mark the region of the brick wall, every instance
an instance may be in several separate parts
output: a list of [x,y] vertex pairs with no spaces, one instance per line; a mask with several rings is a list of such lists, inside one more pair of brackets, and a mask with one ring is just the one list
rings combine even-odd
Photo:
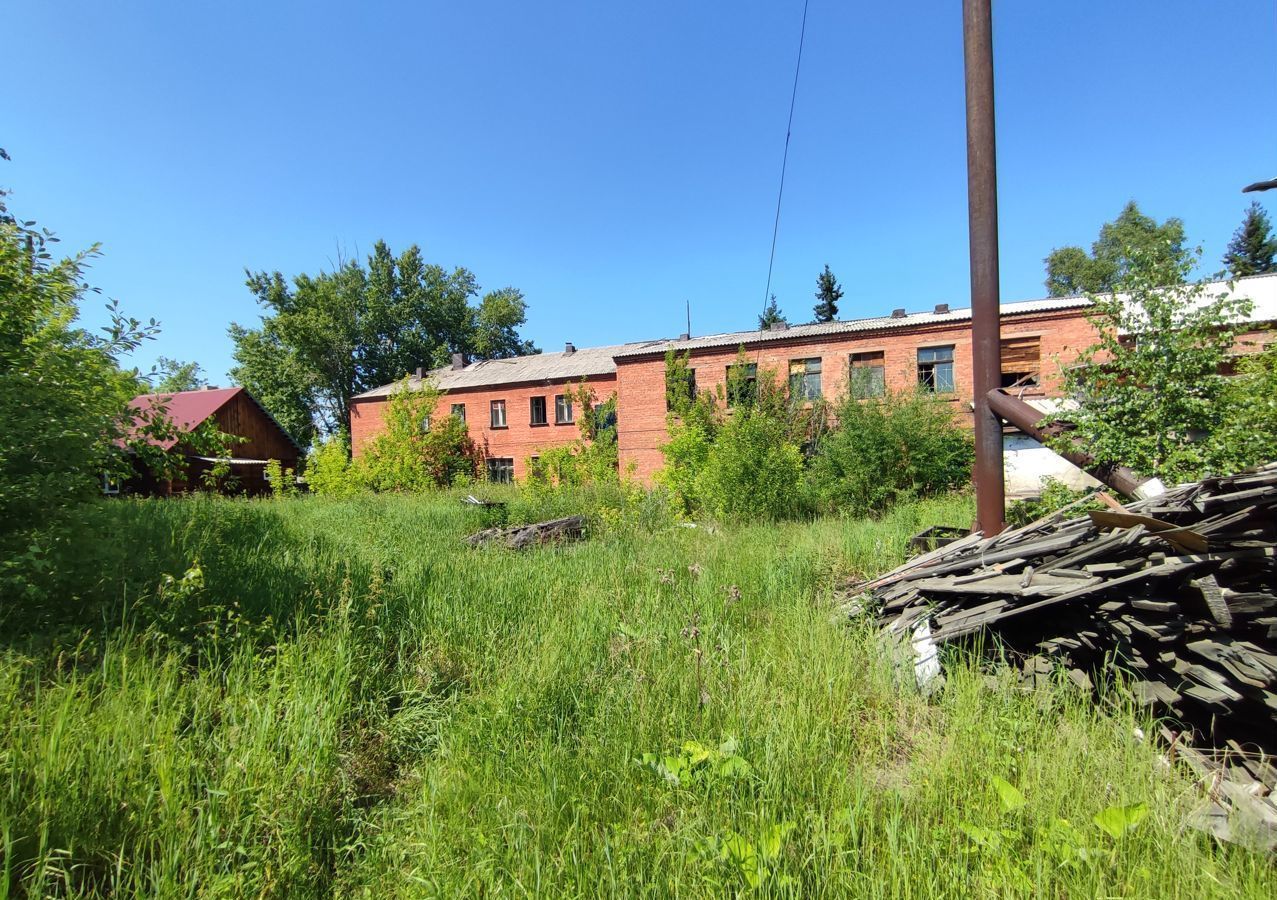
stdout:
[[[515,385],[454,390],[443,395],[435,409],[435,416],[449,416],[453,404],[465,404],[469,434],[486,458],[508,458],[513,459],[515,478],[524,478],[527,473],[527,460],[542,450],[571,443],[580,437],[577,424],[555,424],[555,396],[568,393],[580,384],[580,380],[567,382]],[[379,397],[353,401],[351,417],[352,452],[357,457],[366,451],[368,444],[385,429],[384,414],[389,399]],[[594,392],[598,402],[605,401],[615,390],[615,375],[588,377],[586,381]],[[548,425],[531,426],[531,400],[533,396],[545,397]],[[507,428],[491,428],[490,405],[493,400],[505,400]],[[578,417],[580,409],[573,409]]]
[[[852,353],[883,352],[885,381],[889,390],[904,390],[917,384],[919,348],[953,345],[955,391],[948,396],[965,422],[971,422],[972,379],[970,321],[878,331],[825,335],[746,346],[748,360],[758,364],[760,373],[769,370],[784,378],[792,360],[819,357],[822,362],[821,384],[823,397],[835,402],[845,390]],[[618,359],[617,376],[620,457],[622,472],[629,471],[646,483],[664,463],[659,448],[667,441],[663,354],[647,357]],[[1058,394],[1061,384],[1060,365],[1070,363],[1082,349],[1094,344],[1095,332],[1080,309],[1003,317],[1002,337],[1039,336],[1042,385],[1027,396]],[[697,390],[725,388],[728,366],[736,362],[738,346],[693,351],[690,366],[695,369]]]

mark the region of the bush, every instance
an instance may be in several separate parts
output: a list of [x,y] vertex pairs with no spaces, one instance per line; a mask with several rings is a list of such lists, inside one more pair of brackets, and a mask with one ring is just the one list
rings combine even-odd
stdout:
[[694,496],[702,508],[713,517],[732,521],[771,520],[792,516],[800,511],[799,489],[803,474],[803,458],[800,448],[788,439],[784,423],[762,410],[755,408],[737,411],[719,430],[716,440],[711,444],[694,481]]
[[478,467],[479,453],[469,436],[466,424],[455,416],[432,416],[443,394],[427,385],[413,391],[406,378],[391,395],[385,414],[386,429],[371,442],[362,457],[353,464],[357,483],[373,491],[423,491],[451,485],[459,478],[473,476]]
[[[1008,506],[1006,517],[1007,525],[1013,528],[1021,527],[1062,509],[1094,493],[1088,489],[1072,489],[1060,480],[1048,476],[1041,479],[1041,492],[1037,498],[1021,500]],[[1070,514],[1070,518],[1081,516],[1093,509],[1102,509],[1104,505],[1097,501],[1093,501],[1078,505]]]
[[807,473],[807,493],[822,511],[843,510],[856,515],[878,513],[892,504],[957,488],[969,482],[974,453],[971,436],[954,422],[953,412],[945,402],[922,392],[902,392],[875,399],[860,400],[848,394],[836,407],[835,426],[821,437]]

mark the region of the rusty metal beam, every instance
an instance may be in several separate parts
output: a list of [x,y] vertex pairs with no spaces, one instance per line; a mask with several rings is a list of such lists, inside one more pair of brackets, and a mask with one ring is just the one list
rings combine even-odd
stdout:
[[[1079,447],[1057,449],[1052,447],[1054,452],[1100,481],[1128,497],[1141,498],[1161,494],[1165,489],[1158,479],[1146,477],[1121,464],[1099,461]],[[1061,434],[1063,430],[1057,425],[1040,426],[1045,414],[1032,406],[998,388],[986,394],[989,406],[994,415],[1005,420],[1044,445]]]
[[977,505],[976,528],[987,537],[1000,533],[1005,526],[1005,495],[1001,422],[989,407],[988,393],[1001,385],[999,272],[992,27],[991,0],[963,0],[963,24],[966,100],[972,336],[972,353],[976,449],[975,478]]

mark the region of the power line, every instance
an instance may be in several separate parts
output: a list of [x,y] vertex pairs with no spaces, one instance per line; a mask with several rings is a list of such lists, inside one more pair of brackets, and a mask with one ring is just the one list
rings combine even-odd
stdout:
[[769,260],[767,283],[763,300],[763,311],[765,315],[769,301],[775,254],[787,164],[788,151],[792,132],[792,125],[804,43],[809,0],[804,1],[800,38],[793,82],[780,180]]

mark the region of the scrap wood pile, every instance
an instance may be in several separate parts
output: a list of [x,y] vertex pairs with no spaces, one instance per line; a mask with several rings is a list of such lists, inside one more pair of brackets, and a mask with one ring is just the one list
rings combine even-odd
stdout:
[[544,522],[508,527],[496,527],[482,530],[465,538],[466,543],[471,547],[498,544],[514,550],[520,550],[543,544],[579,540],[584,537],[586,524],[585,516],[574,515]]
[[[1254,471],[1178,487],[1156,497],[1068,518],[1068,510],[986,540],[976,533],[934,550],[877,579],[850,587],[848,612],[875,611],[887,631],[912,640],[919,682],[939,672],[934,647],[988,631],[997,645],[1021,659],[1027,680],[1049,679],[1061,670],[1080,687],[1089,688],[1115,665],[1125,669],[1136,698],[1173,723],[1182,759],[1234,787],[1211,796],[1248,808],[1248,817],[1260,821],[1268,847],[1277,840],[1277,719],[1277,520],[1277,463]],[[1217,820],[1211,830],[1228,829]]]

